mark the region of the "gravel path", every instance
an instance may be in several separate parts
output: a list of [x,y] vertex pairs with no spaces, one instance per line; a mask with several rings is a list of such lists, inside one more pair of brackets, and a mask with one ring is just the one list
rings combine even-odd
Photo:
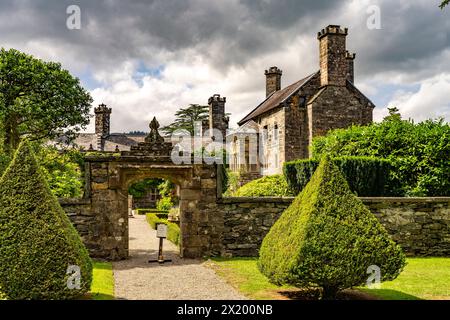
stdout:
[[130,250],[130,256],[128,260],[113,262],[113,269],[115,281],[115,299],[173,300],[184,299],[197,299],[202,300],[215,299],[219,300],[236,299],[247,299],[215,274],[213,270],[203,265],[203,261],[190,259],[180,259],[178,255],[178,247],[164,239],[164,257],[173,261],[160,265],[156,263],[148,263],[148,259],[156,259],[159,241],[156,237],[156,231],[150,228],[143,215],[135,215],[135,218],[129,218]]

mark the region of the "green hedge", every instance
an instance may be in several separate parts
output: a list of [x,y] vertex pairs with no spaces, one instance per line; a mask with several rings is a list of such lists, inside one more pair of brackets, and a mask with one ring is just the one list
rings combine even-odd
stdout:
[[167,214],[165,218],[158,217],[158,215],[153,213],[147,213],[146,216],[147,221],[152,228],[156,230],[156,225],[160,223],[166,224],[168,228],[167,233],[167,239],[176,245],[179,245],[180,241],[180,229],[178,225],[167,220]]
[[390,191],[397,196],[450,196],[450,125],[443,118],[416,123],[410,120],[401,120],[400,115],[395,113],[396,109],[391,109],[390,114],[380,123],[373,123],[368,126],[354,126],[344,129],[338,129],[329,131],[326,136],[314,137],[312,144],[313,157],[318,158],[325,154],[335,157],[350,156],[366,156],[382,158],[390,160],[394,168],[391,172],[392,180],[397,182]]
[[280,174],[276,175],[266,176],[252,181],[244,185],[237,189],[233,196],[240,197],[266,197],[287,196],[291,196],[292,194],[289,189],[285,177]]
[[[92,263],[80,237],[56,198],[52,193],[32,150],[27,142],[22,142],[19,147],[13,159],[0,180],[0,287],[4,297],[13,300],[36,299],[42,300],[53,299],[68,299],[79,298],[89,291],[92,279]],[[80,287],[71,289],[68,285],[69,278],[73,274],[66,274],[70,265],[78,266],[81,272]]]
[[153,213],[159,215],[161,215],[161,218],[164,218],[164,214],[166,219],[169,211],[162,211],[155,208],[138,208],[140,209],[136,209],[137,214],[139,215],[143,215],[149,213]]
[[273,283],[277,285],[289,284],[298,287],[320,286],[323,290],[322,298],[327,299],[334,299],[338,291],[348,288],[365,284],[368,278],[367,268],[373,265],[379,267],[381,282],[395,279],[405,266],[405,256],[400,247],[390,237],[386,230],[360,199],[353,194],[339,169],[329,159],[324,158],[307,185],[271,228],[262,243],[258,263],[259,269]]
[[[348,182],[351,190],[359,196],[386,196],[391,195],[391,190],[395,188],[395,181],[390,179],[391,164],[389,160],[370,157],[340,157],[332,160],[341,171]],[[319,164],[318,160],[312,159],[304,159],[284,163],[283,171],[289,188],[294,194],[298,194],[306,186]]]

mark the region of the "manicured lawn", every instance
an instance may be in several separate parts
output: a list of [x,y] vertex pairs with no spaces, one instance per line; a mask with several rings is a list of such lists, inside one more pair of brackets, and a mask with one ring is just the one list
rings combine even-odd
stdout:
[[109,262],[104,262],[94,261],[93,274],[93,279],[91,287],[91,295],[92,299],[97,300],[110,300],[114,299],[114,281],[112,268],[112,264]]
[[[450,299],[450,258],[407,258],[408,264],[400,276],[393,281],[382,283],[380,289],[357,288],[358,290],[380,299],[406,300],[417,299]],[[258,269],[256,263],[256,258],[213,258],[209,265],[212,268],[229,283],[235,287],[242,293],[251,299],[286,299],[288,295],[298,289],[286,286],[280,287],[270,284],[266,277],[261,274]]]
[[[386,282],[381,284],[381,289],[361,289],[366,292],[385,299],[441,299],[450,300],[450,258],[407,258],[408,264],[398,278],[393,281]],[[411,295],[409,298],[405,294]]]
[[260,273],[256,264],[256,258],[233,258],[229,259],[225,258],[212,258],[209,266],[215,270],[217,274],[225,279],[229,283],[250,299],[279,299],[278,291],[286,289],[287,290],[294,289],[288,286],[284,287],[278,287],[270,283],[265,276]]

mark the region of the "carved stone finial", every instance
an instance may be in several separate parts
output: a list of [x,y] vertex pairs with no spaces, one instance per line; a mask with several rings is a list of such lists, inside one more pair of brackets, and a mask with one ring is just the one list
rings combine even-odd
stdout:
[[151,121],[149,125],[150,129],[150,133],[149,134],[145,139],[146,142],[151,143],[162,143],[164,142],[164,138],[159,134],[158,129],[160,125],[159,124],[155,116],[152,121]]

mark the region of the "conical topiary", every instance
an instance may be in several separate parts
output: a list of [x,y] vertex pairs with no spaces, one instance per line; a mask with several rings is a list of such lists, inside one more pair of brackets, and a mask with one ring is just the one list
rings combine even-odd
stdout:
[[367,272],[368,266],[375,265],[381,269],[381,281],[391,280],[397,277],[405,265],[405,257],[400,247],[393,242],[384,228],[369,210],[350,190],[347,182],[338,169],[328,158],[324,158],[309,182],[273,226],[262,242],[258,264],[261,272],[277,285],[288,284],[300,287],[308,287],[317,286],[323,288],[323,299],[334,298],[338,291],[350,287],[365,284],[369,276]]
[[[19,147],[12,161],[0,180],[0,290],[9,299],[67,299],[79,297],[90,289],[92,277],[92,263],[87,252],[78,234],[58,202],[57,198],[53,196],[44,178],[28,143],[24,141]],[[81,272],[81,276],[79,290],[76,280],[72,281],[76,276],[76,267],[70,270],[68,266],[78,266]]]

